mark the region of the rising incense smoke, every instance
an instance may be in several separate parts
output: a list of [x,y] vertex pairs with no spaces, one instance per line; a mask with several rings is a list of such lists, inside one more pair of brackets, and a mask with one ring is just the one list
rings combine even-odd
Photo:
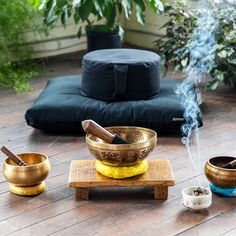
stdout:
[[201,98],[200,94],[196,88],[203,79],[205,75],[209,73],[210,70],[214,64],[216,45],[215,38],[219,25],[219,10],[226,9],[226,14],[225,18],[232,17],[232,9],[235,14],[235,6],[233,6],[235,0],[200,0],[197,5],[194,14],[197,20],[197,24],[190,41],[183,50],[188,51],[190,55],[189,58],[189,63],[187,75],[185,80],[177,87],[176,92],[182,99],[183,104],[185,109],[184,115],[185,123],[182,125],[181,130],[184,136],[182,139],[183,144],[189,144],[191,137],[194,133],[198,133],[198,129],[201,115],[198,102],[202,99]]
[[197,168],[191,149],[191,143],[195,143],[197,150],[197,156],[200,166],[200,161],[199,128],[201,114],[199,106],[199,101],[201,101],[201,95],[197,88],[199,84],[203,79],[206,74],[208,74],[214,64],[216,48],[216,34],[219,26],[220,16],[219,11],[224,10],[224,14],[225,20],[234,20],[236,15],[236,0],[200,0],[195,8],[194,15],[197,19],[197,23],[190,42],[182,50],[188,51],[190,55],[189,60],[189,64],[187,72],[186,79],[177,87],[176,92],[181,98],[185,109],[184,116],[185,122],[182,126],[181,129],[183,136],[182,143],[186,145],[187,151],[193,166],[195,170],[202,171],[202,168]]

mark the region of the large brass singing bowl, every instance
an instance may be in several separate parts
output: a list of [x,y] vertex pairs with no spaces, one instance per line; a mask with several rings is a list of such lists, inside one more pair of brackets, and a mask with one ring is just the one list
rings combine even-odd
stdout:
[[144,160],[148,155],[154,148],[156,144],[157,140],[157,136],[156,132],[150,129],[138,127],[126,126],[116,126],[112,127],[105,128],[109,131],[114,134],[115,133],[121,136],[125,140],[129,142],[129,144],[109,144],[93,135],[87,134],[86,138],[86,142],[91,153],[97,160],[101,161],[105,164],[113,166],[129,166],[137,164]]
[[236,187],[236,169],[230,169],[222,168],[223,165],[235,159],[234,157],[222,156],[217,156],[219,157],[215,157],[208,160],[205,165],[205,174],[208,180],[218,186],[223,187]]
[[8,182],[16,186],[31,186],[39,184],[46,178],[50,170],[50,164],[47,156],[44,155],[39,153],[23,153],[17,155],[28,165],[26,166],[17,166],[10,158],[6,159],[3,165],[3,173]]

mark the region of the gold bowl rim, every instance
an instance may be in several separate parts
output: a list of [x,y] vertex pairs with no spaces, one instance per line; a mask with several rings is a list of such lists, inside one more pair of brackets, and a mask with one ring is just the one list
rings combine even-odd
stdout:
[[236,172],[236,169],[228,169],[213,165],[214,164],[210,163],[210,160],[217,158],[230,157],[234,158],[235,160],[236,158],[232,156],[216,156],[214,157],[213,157],[209,159],[208,158],[207,164],[212,168],[214,168],[218,170],[228,172],[228,171],[231,172]]
[[88,136],[91,134],[86,134],[86,143],[91,146],[101,149],[112,150],[118,150],[135,149],[140,149],[150,145],[148,143],[155,141],[156,143],[157,137],[157,133],[153,130],[148,128],[133,126],[108,126],[110,127],[105,127],[105,129],[117,128],[124,129],[141,130],[150,132],[154,134],[154,138],[153,136],[151,139],[141,142],[129,144],[117,144],[101,143],[91,140]]
[[45,161],[44,159],[42,162],[31,165],[24,166],[12,165],[7,163],[8,160],[10,160],[9,156],[4,162],[5,165],[9,168],[14,168],[23,169],[28,168],[26,169],[37,167],[40,165],[46,164],[44,163],[48,161],[48,156],[42,153],[38,152],[25,152],[23,153],[17,153],[17,155],[26,155],[35,154],[40,155],[44,157],[45,157]]

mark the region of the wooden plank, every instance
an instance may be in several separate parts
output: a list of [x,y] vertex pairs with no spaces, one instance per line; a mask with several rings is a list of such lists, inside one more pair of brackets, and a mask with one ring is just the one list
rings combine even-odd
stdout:
[[148,160],[148,171],[141,175],[130,178],[123,179],[121,180],[108,178],[98,173],[95,168],[95,160],[75,160],[71,162],[69,178],[69,187],[94,187],[98,186],[115,187],[123,186],[121,187],[130,186],[152,186],[166,184],[164,185],[171,186],[175,184],[175,183],[172,171],[170,164],[168,160]]
[[108,212],[96,221],[93,218],[93,226],[91,230],[88,224],[92,221],[79,223],[60,232],[66,235],[72,235],[76,232],[83,232],[88,234],[105,235],[153,235],[153,232],[157,232],[161,235],[176,235],[181,232],[196,225],[200,224],[220,215],[224,212],[231,211],[234,207],[234,200],[230,199],[228,203],[223,198],[214,198],[215,206],[202,213],[192,213],[184,209],[179,198],[173,201],[169,202],[164,206],[159,204],[151,207],[147,206],[138,210],[134,208],[134,205],[129,207],[134,209],[128,214],[126,213],[129,209],[119,210],[119,214],[122,215],[122,219],[113,212]]
[[17,230],[17,227],[13,226],[15,225],[10,223],[9,222],[4,220],[5,221],[1,221],[0,224],[0,235],[4,235],[8,234],[13,231]]
[[236,234],[236,229],[235,228],[229,231],[227,231],[223,234],[221,235],[228,236],[235,236]]
[[[203,236],[216,235],[216,227],[217,229],[217,235],[227,235],[230,233],[235,236],[236,228],[236,221],[231,219],[235,219],[236,214],[236,210],[235,208],[225,213],[220,214],[220,215],[202,223],[187,230],[179,234],[182,236],[186,236],[190,235],[192,236],[199,235]],[[217,227],[220,225],[222,227]],[[211,227],[208,226],[210,225]]]
[[[22,230],[16,232],[14,235],[24,235],[30,233],[32,229],[36,232],[40,232],[43,224],[44,232],[48,234],[56,231],[60,232],[63,227],[67,228],[69,226],[79,222],[83,222],[86,220],[94,220],[94,216],[98,217],[102,214],[108,214],[111,216],[116,217],[115,211],[122,213],[122,218],[125,218],[126,213],[132,214],[134,210],[140,211],[142,209],[146,209],[150,207],[154,208],[163,206],[162,204],[158,205],[153,201],[147,198],[145,201],[147,191],[136,191],[134,192],[126,188],[122,195],[122,191],[110,191],[105,194],[101,194],[107,190],[102,190],[100,195],[102,198],[99,202],[93,201],[88,204],[74,208],[70,209],[70,206],[75,206],[71,204],[76,204],[76,202],[73,203],[71,198],[64,203],[60,202],[56,203],[56,202],[49,205],[45,206],[45,209],[48,209],[46,215],[43,209],[38,208],[34,210],[27,213],[27,212],[9,220],[11,222],[17,222],[15,225],[19,227],[18,229],[23,228]],[[65,209],[63,213],[58,213],[63,210],[63,205]],[[62,206],[58,208],[57,205]],[[176,198],[174,195],[172,198],[173,201],[173,197]],[[178,192],[178,190],[173,190]],[[127,199],[132,199],[131,201]],[[54,215],[56,217],[51,217]]]
[[[102,212],[99,209],[99,214],[94,217],[88,218],[83,220],[78,218],[70,221],[68,220],[77,214],[81,216],[86,216],[86,211],[83,207],[78,210],[74,209],[59,216],[52,218],[19,232],[26,233],[33,229],[37,231],[44,225],[48,225],[47,233],[55,233],[52,235],[72,235],[79,233],[82,235],[91,235],[95,234],[104,235],[132,235],[138,230],[148,228],[148,224],[153,225],[157,225],[154,232],[158,232],[158,225],[172,217],[176,219],[180,213],[184,210],[180,200],[180,193],[182,188],[186,185],[192,185],[198,181],[198,177],[177,185],[173,188],[171,188],[170,198],[165,203],[153,201],[142,195],[142,193],[146,193],[146,191],[136,192],[131,197],[126,197],[134,191],[129,190],[123,194],[119,194],[119,191],[110,190],[104,194],[105,190],[101,190],[101,193],[99,201],[93,201],[88,205],[100,208],[100,207],[109,205],[111,207]],[[233,201],[225,202],[220,198],[216,198],[216,205],[220,206],[213,212],[209,212],[208,218],[216,216],[214,214],[220,215],[225,210],[231,209],[235,206]],[[53,226],[53,222],[60,222],[57,228]],[[194,214],[189,212],[189,218],[196,216]],[[169,235],[167,226],[166,231],[163,235]],[[199,219],[204,219],[204,217],[196,219],[195,223],[197,223]],[[145,235],[145,233],[140,233],[140,235]],[[94,195],[99,194],[96,191]],[[109,196],[112,194],[114,195],[113,197]],[[113,202],[113,206],[109,204]],[[154,235],[152,233],[146,235]]]

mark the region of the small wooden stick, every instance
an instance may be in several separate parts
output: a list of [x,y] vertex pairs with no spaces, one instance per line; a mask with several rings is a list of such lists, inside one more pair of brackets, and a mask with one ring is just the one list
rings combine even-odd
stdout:
[[104,128],[102,127],[94,121],[92,120],[86,120],[82,121],[82,126],[85,132],[89,133],[95,136],[100,138],[108,143],[115,144],[128,144],[128,142],[120,137],[119,135],[115,134],[113,134],[108,131]]
[[92,120],[85,120],[83,121],[82,122],[82,126],[85,132],[92,134],[100,138],[109,143],[112,143],[114,136],[109,132]]
[[227,163],[221,167],[225,168],[232,169],[236,168],[236,159],[232,161],[228,163]]
[[27,164],[20,158],[9,149],[5,146],[4,145],[1,149],[2,152],[7,156],[15,163],[20,166],[27,166]]

